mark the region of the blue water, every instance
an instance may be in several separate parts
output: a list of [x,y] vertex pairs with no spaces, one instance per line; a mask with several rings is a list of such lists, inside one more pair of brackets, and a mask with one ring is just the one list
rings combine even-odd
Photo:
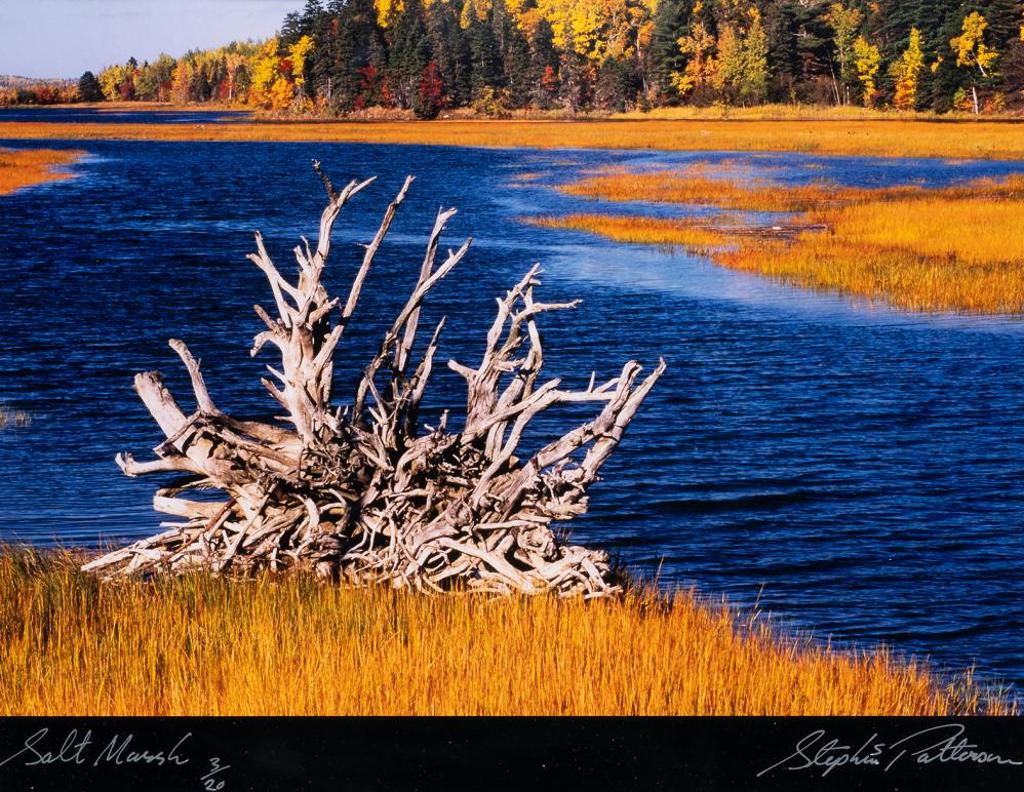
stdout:
[[250,116],[249,111],[239,111],[139,110],[118,110],[81,107],[42,107],[21,106],[17,107],[0,108],[0,122],[87,123],[126,123],[175,124],[197,124],[218,123],[247,120]]
[[[73,142],[91,152],[73,181],[44,185],[0,199],[0,401],[33,413],[32,426],[0,431],[0,538],[84,545],[154,532],[160,518],[149,508],[155,482],[122,478],[112,459],[122,449],[143,457],[162,437],[131,389],[133,372],[159,367],[182,400],[188,398],[187,378],[165,339],[182,336],[202,360],[213,396],[224,409],[263,417],[274,411],[257,380],[264,361],[248,359],[251,336],[260,328],[251,304],[270,299],[261,273],[244,259],[258,226],[282,269],[299,234],[314,236],[323,197],[308,160],[318,156],[336,180],[377,174],[380,180],[344,211],[331,270],[334,286],[347,282],[382,210],[408,171],[418,178],[375,265],[338,369],[338,393],[348,393],[368,351],[416,278],[424,239],[439,204],[460,206],[447,242],[475,237],[473,252],[428,302],[427,317],[449,316],[441,355],[474,361],[493,312],[493,300],[535,261],[543,262],[546,299],[584,298],[578,311],[545,316],[548,373],[582,384],[591,368],[610,378],[630,356],[652,365],[663,354],[670,364],[592,493],[591,513],[575,522],[574,539],[610,548],[642,573],[685,584],[778,614],[785,623],[866,647],[882,640],[953,670],[975,664],[988,677],[1024,683],[1024,369],[1024,322],[1009,318],[909,315],[858,300],[794,289],[657,248],[621,246],[581,233],[537,229],[518,222],[522,214],[619,209],[559,195],[550,186],[592,167],[672,167],[727,158],[752,174],[799,180],[830,178],[853,184],[941,183],[1023,170],[1022,164],[805,157],[794,155],[547,152],[303,143]],[[431,408],[460,407],[463,382],[440,366]],[[585,414],[571,411],[559,425],[568,428]]]

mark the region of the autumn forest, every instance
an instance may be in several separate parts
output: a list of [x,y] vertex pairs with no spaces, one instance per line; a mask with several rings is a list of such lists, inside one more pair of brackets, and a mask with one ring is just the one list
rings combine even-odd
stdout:
[[751,106],[770,102],[983,113],[1017,108],[1024,98],[1024,5],[1013,0],[967,3],[950,0],[895,1],[746,0],[307,0],[304,8],[285,17],[277,35],[262,41],[233,42],[221,48],[105,66],[74,81],[0,88],[0,104],[46,104],[71,101],[147,101],[236,105],[283,115],[340,115],[433,118],[450,112],[497,116],[534,111],[575,115],[596,112],[640,111],[675,105]]

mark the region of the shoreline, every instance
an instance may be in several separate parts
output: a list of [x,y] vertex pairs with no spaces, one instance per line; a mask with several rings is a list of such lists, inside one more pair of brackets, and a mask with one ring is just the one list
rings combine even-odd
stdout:
[[1024,160],[1024,124],[1008,120],[965,121],[877,119],[768,120],[732,119],[615,119],[587,121],[547,120],[324,121],[260,120],[205,124],[83,123],[0,121],[0,140],[130,140],[208,142],[302,142],[458,146],[498,148],[654,150],[677,151],[755,151],[867,157],[903,157]]

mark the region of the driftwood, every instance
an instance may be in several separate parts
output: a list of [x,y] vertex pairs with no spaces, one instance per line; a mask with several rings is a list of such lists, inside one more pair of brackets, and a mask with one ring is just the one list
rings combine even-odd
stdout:
[[[536,321],[543,312],[572,308],[577,304],[536,302],[539,269],[535,266],[499,302],[481,361],[474,366],[448,362],[467,382],[467,414],[460,431],[448,431],[446,412],[435,427],[419,425],[418,412],[433,368],[444,318],[435,327],[424,355],[413,365],[413,351],[425,296],[467,255],[470,239],[437,264],[440,238],[455,209],[438,212],[414,289],[362,373],[350,405],[342,408],[331,402],[335,354],[352,317],[375,256],[411,184],[410,176],[388,208],[344,299],[330,296],[321,281],[330,251],[332,229],[344,205],[373,181],[352,182],[338,192],[314,161],[328,196],[315,249],[306,240],[294,251],[300,269],[296,283],[285,279],[271,260],[258,232],[252,262],[265,273],[274,299],[276,317],[257,304],[254,309],[266,327],[254,338],[253,355],[269,344],[281,354],[262,384],[284,411],[283,425],[237,420],[218,409],[207,388],[200,366],[182,340],[169,341],[189,373],[197,408],[186,414],[155,371],[137,374],[134,388],[165,436],[152,461],[139,462],[126,452],[115,459],[126,476],[173,472],[184,475],[155,494],[154,509],[181,518],[162,533],[92,560],[82,568],[109,577],[203,569],[228,575],[301,567],[355,586],[378,581],[434,592],[452,588],[599,595],[618,590],[606,553],[559,542],[550,524],[585,512],[587,488],[622,437],[635,412],[664,369],[664,360],[642,381],[636,361],[627,362],[617,378],[576,391],[563,388],[559,379],[540,382],[544,354]],[[515,456],[522,434],[533,417],[557,404],[602,402],[598,417],[545,445],[526,460]],[[218,501],[183,498],[193,490],[218,490],[226,497]]]

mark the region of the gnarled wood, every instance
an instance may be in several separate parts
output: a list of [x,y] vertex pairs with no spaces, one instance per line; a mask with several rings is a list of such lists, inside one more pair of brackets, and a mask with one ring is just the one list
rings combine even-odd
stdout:
[[[384,581],[425,591],[443,591],[455,585],[486,591],[604,595],[619,590],[605,553],[558,542],[550,524],[585,512],[587,490],[666,365],[662,362],[642,380],[638,363],[629,360],[616,378],[572,391],[558,379],[542,381],[543,351],[537,320],[545,312],[575,308],[578,303],[545,303],[534,300],[540,271],[536,266],[500,300],[479,364],[447,363],[467,381],[466,420],[458,433],[448,431],[446,413],[437,427],[421,426],[418,412],[432,372],[444,321],[437,323],[423,357],[412,360],[425,297],[468,254],[470,239],[436,263],[440,239],[455,209],[438,212],[414,288],[360,376],[351,405],[343,408],[331,401],[335,355],[368,278],[373,261],[413,180],[410,176],[389,206],[344,299],[331,297],[322,283],[334,225],[346,203],[373,181],[351,182],[339,192],[315,162],[328,197],[316,247],[297,246],[298,279],[291,283],[278,271],[258,233],[252,260],[267,276],[277,315],[254,306],[265,328],[254,337],[253,356],[270,343],[281,359],[261,382],[285,412],[286,427],[235,419],[215,407],[197,360],[182,340],[169,342],[188,370],[197,409],[187,415],[165,386],[158,371],[136,375],[135,389],[165,435],[153,460],[140,462],[125,452],[115,460],[127,476],[176,472],[181,478],[156,492],[154,508],[182,519],[160,534],[91,561],[84,568],[107,577],[203,568],[222,574],[301,567],[356,585]],[[592,401],[603,405],[595,419],[558,437],[524,460],[517,456],[520,440],[533,418],[554,406]],[[222,491],[222,501],[192,500],[181,496],[193,489]]]

